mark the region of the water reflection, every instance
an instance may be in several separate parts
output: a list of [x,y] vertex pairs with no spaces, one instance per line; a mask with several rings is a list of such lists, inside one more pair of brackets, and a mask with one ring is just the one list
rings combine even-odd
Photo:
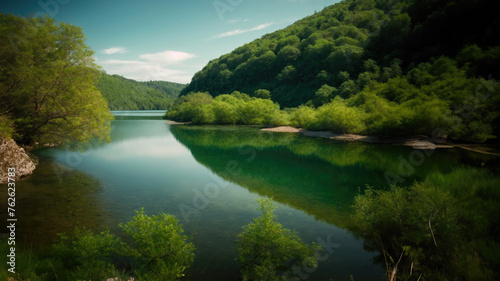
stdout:
[[[73,170],[66,166],[52,162],[51,157],[41,156],[40,161],[33,175],[16,183],[16,216],[18,220],[16,224],[16,239],[21,247],[28,248],[36,248],[45,246],[57,239],[57,233],[72,233],[75,227],[84,227],[96,230],[103,230],[107,227],[106,210],[101,199],[96,195],[102,188],[98,180],[81,171]],[[1,200],[0,207],[3,211],[7,209],[6,200]]]
[[[411,154],[412,150],[405,147],[382,145],[369,145],[357,143],[341,143],[323,139],[311,138],[293,134],[285,134],[266,132],[261,132],[257,129],[245,127],[222,127],[172,126],[171,131],[177,140],[189,148],[195,159],[226,180],[247,188],[251,191],[261,195],[273,197],[277,201],[307,212],[317,219],[339,226],[345,227],[349,221],[350,207],[355,196],[361,192],[368,185],[383,188],[388,187],[386,172],[398,173],[402,162],[401,157]],[[445,172],[458,165],[457,155],[451,151],[435,151],[425,161],[406,178],[404,184],[410,184],[415,180],[422,180],[428,173],[438,171]],[[232,166],[233,173],[228,172],[228,165]]]

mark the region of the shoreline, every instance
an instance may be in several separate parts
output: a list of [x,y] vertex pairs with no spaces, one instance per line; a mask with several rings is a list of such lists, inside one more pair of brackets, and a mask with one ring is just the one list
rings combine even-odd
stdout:
[[[361,142],[380,144],[387,144],[407,146],[417,149],[428,150],[458,148],[479,153],[495,156],[500,156],[500,153],[495,153],[500,150],[497,146],[495,150],[492,146],[477,144],[458,144],[447,141],[441,141],[437,142],[433,139],[426,136],[404,137],[394,137],[382,138],[374,136],[370,136],[350,134],[336,134],[329,131],[310,131],[299,128],[288,126],[280,126],[278,127],[263,128],[261,131],[286,133],[298,133],[310,137],[317,137],[330,139],[338,141]],[[492,150],[496,152],[488,151]]]

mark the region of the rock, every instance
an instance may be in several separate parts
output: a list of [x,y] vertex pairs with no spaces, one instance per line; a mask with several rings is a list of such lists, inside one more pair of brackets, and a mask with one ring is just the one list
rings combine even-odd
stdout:
[[10,139],[5,139],[0,137],[0,184],[6,184],[8,181],[8,168],[15,168],[15,179],[17,180],[25,176],[30,175],[34,171],[36,167],[36,163],[26,154],[25,150],[17,145],[14,140]]

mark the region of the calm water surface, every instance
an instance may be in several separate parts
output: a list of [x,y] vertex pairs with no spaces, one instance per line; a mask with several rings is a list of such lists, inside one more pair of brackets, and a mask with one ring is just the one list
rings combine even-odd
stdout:
[[[236,235],[259,214],[257,200],[261,197],[272,197],[278,208],[276,212],[279,222],[288,228],[296,230],[306,243],[325,241],[330,245],[317,269],[311,273],[304,271],[302,277],[312,280],[348,280],[351,274],[355,280],[382,280],[383,268],[372,260],[378,253],[365,251],[362,241],[348,230],[351,206],[355,196],[365,188],[366,184],[380,188],[387,188],[387,172],[400,175],[404,171],[403,185],[422,179],[429,173],[438,171],[447,172],[467,161],[484,161],[470,158],[467,152],[451,150],[415,154],[411,148],[336,142],[290,134],[262,132],[257,128],[229,126],[171,126],[159,118],[164,112],[122,112],[113,112],[118,117],[112,124],[111,143],[92,146],[82,153],[56,149],[46,149],[38,151],[40,163],[34,175],[17,184],[18,238],[25,245],[41,247],[53,241],[59,232],[71,232],[76,226],[102,230],[109,228],[119,235],[118,223],[129,221],[142,206],[149,215],[165,212],[175,215],[183,224],[187,235],[192,236],[196,249],[195,263],[187,274],[189,280],[238,280],[238,267],[234,260],[237,255],[235,244]],[[404,165],[405,161],[412,161],[411,169]]]

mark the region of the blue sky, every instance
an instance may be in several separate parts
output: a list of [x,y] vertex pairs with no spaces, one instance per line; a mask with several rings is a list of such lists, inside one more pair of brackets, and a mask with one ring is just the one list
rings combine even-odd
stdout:
[[335,3],[340,0],[199,0],[183,1],[153,0],[149,1],[127,0],[114,1],[98,0],[30,0],[26,1],[9,1],[15,3],[0,3],[0,12],[26,16],[49,14],[59,22],[63,21],[82,27],[87,37],[87,44],[94,50],[97,61],[109,74],[118,74],[128,78],[142,81],[151,80],[163,80],[182,83],[189,83],[193,75],[200,70],[210,61],[266,34],[283,28],[304,17]]

